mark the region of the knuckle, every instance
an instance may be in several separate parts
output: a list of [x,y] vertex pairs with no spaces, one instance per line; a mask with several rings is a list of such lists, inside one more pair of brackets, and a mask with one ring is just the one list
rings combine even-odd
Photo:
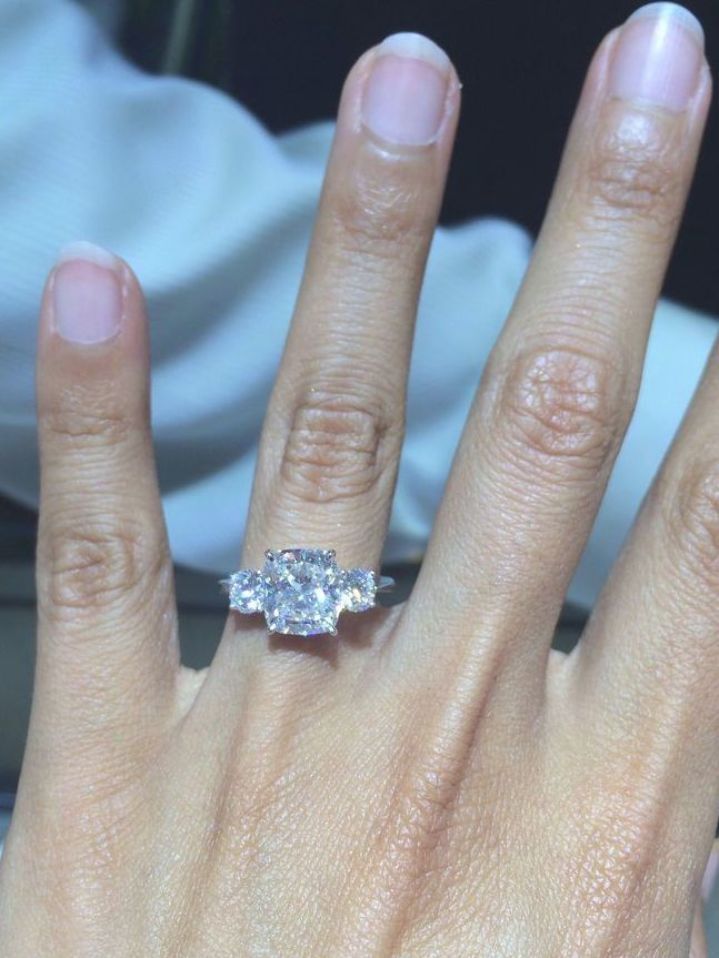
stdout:
[[64,524],[41,538],[40,564],[47,591],[46,599],[55,614],[61,616],[66,612],[70,618],[82,610],[97,610],[124,597],[142,592],[158,580],[167,561],[165,550],[142,531],[140,525],[129,521],[121,525],[110,518],[104,521],[91,524],[79,522],[73,525]]
[[430,917],[431,901],[427,900],[428,884],[436,889],[436,881],[450,881],[450,875],[457,863],[449,858],[448,849],[453,846],[452,837],[457,826],[454,806],[462,774],[451,760],[438,761],[436,756],[428,756],[426,764],[420,759],[410,767],[404,767],[405,774],[393,778],[375,826],[375,851],[385,864],[387,881],[394,898],[416,903],[405,915],[405,920],[411,923],[421,915],[423,922]]
[[360,252],[373,256],[394,255],[398,245],[406,245],[414,237],[424,241],[432,227],[433,220],[418,188],[408,181],[404,169],[383,163],[382,175],[374,171],[360,170],[349,187],[338,192],[332,203],[333,220],[341,238],[341,246],[355,253]]
[[369,403],[358,397],[340,396],[333,392],[322,393],[315,390],[307,401],[299,404],[294,411],[282,458],[281,475],[286,487],[298,498],[307,502],[327,502],[354,497],[368,493],[391,462],[390,439],[393,430],[389,418],[379,403]]
[[106,895],[116,879],[118,869],[130,849],[141,807],[141,793],[137,787],[124,785],[97,795],[91,786],[74,781],[52,782],[47,789],[55,800],[48,811],[48,801],[39,810],[39,826],[33,830],[40,856],[46,862],[48,874],[54,877],[50,883],[57,882],[57,897],[69,914],[90,913],[96,910],[99,896]]
[[113,396],[108,385],[104,384],[92,389],[77,385],[64,389],[57,403],[48,408],[40,410],[39,423],[42,434],[47,439],[58,440],[74,446],[89,445],[111,446],[122,443],[132,431],[135,421],[123,404]]
[[630,115],[599,137],[590,154],[587,172],[587,187],[594,212],[604,218],[645,217],[666,225],[673,223],[678,216],[679,205],[677,201],[681,189],[680,154],[677,141],[665,131],[655,117],[636,113]]
[[523,460],[529,459],[541,463],[565,463],[594,471],[606,461],[616,448],[623,430],[626,416],[617,383],[622,377],[610,359],[588,350],[565,346],[536,349],[521,353],[512,360],[501,389],[498,412]]
[[585,818],[577,827],[582,837],[578,854],[574,857],[572,879],[578,914],[584,924],[601,922],[606,932],[617,929],[628,916],[624,913],[655,867],[664,814],[663,804],[658,797],[641,794],[641,786],[633,781],[624,789],[616,784],[600,792],[594,788],[602,804],[589,809],[584,808]]
[[[592,745],[586,766],[573,781],[571,791],[574,797],[570,808],[568,824],[572,853],[568,858],[567,876],[574,891],[573,912],[583,928],[593,927],[610,938],[621,932],[636,907],[637,899],[650,890],[668,850],[668,806],[665,744],[643,730],[630,736],[601,736]],[[590,754],[599,746],[598,759]]]
[[719,459],[712,459],[707,461],[694,462],[679,475],[674,492],[663,495],[659,491],[659,498],[667,501],[667,521],[670,537],[676,548],[681,561],[688,566],[691,576],[699,578],[700,582],[715,588],[719,582]]

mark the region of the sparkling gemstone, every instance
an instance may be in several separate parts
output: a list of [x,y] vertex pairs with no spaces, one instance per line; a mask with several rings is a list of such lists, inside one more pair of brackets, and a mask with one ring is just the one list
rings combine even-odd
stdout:
[[338,616],[344,606],[343,574],[336,564],[334,552],[330,550],[308,549],[289,549],[267,554],[263,571],[266,585],[264,608],[268,628],[271,632],[306,636],[336,632]]
[[375,603],[377,584],[375,575],[372,570],[360,569],[348,569],[343,575],[344,608],[351,612],[360,612],[365,611],[373,607]]
[[263,575],[259,572],[254,570],[240,570],[231,576],[229,582],[230,607],[242,613],[254,613],[263,611],[265,598],[265,584]]

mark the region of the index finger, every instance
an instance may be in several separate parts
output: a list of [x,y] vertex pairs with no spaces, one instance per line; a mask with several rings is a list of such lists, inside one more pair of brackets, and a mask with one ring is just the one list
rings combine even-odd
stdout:
[[95,746],[105,754],[109,742],[120,742],[124,762],[134,742],[145,747],[150,717],[168,707],[178,664],[172,571],[155,471],[149,420],[149,355],[143,298],[137,280],[123,260],[99,248],[83,242],[67,248],[49,277],[42,303],[37,368],[38,418],[41,461],[41,493],[37,567],[39,625],[32,731],[62,743],[63,752],[82,735],[84,751]]

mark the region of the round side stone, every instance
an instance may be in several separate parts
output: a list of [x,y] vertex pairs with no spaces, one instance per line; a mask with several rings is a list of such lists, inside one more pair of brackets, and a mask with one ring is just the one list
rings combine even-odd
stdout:
[[351,612],[362,612],[370,609],[375,606],[377,587],[376,576],[372,570],[358,569],[350,569],[345,572],[343,578],[344,608]]
[[241,613],[250,614],[263,611],[266,590],[264,576],[257,570],[241,570],[230,576],[229,595],[231,608]]

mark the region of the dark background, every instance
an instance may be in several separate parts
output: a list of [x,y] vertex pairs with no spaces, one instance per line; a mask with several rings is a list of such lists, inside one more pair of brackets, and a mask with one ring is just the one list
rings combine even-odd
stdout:
[[[333,115],[344,76],[357,56],[384,36],[399,30],[421,31],[436,40],[452,56],[464,85],[463,113],[442,219],[446,224],[489,213],[505,216],[537,232],[587,63],[603,35],[630,15],[637,4],[607,0],[492,0],[472,3],[460,0],[261,0],[209,0],[194,3],[190,0],[131,0],[122,35],[125,52],[146,68],[181,73],[208,81],[232,94],[275,132]],[[666,287],[667,295],[719,315],[719,283],[716,279],[715,252],[719,246],[719,192],[716,175],[719,164],[719,129],[713,108],[697,179]],[[719,51],[719,0],[698,0],[690,6],[705,26],[710,64]]]

